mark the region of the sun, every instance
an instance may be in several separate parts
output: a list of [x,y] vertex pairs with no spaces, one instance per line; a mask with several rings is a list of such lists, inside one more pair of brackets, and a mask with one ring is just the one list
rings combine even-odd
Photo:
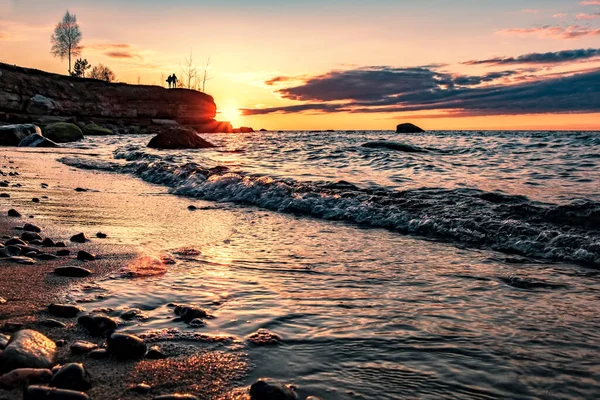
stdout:
[[239,108],[237,106],[230,104],[227,105],[227,106],[223,108],[218,111],[219,117],[221,120],[230,122],[235,125],[238,121],[241,116],[241,112]]

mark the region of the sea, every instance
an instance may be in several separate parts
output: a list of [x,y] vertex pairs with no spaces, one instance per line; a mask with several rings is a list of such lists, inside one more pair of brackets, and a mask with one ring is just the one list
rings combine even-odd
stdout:
[[[156,198],[173,206],[190,205],[185,222],[141,212],[131,226],[130,238],[151,257],[140,261],[140,265],[70,295],[89,309],[105,309],[116,314],[132,307],[143,311],[143,317],[124,324],[122,329],[152,340],[179,340],[246,353],[251,365],[247,383],[259,377],[271,377],[296,386],[301,400],[310,394],[324,399],[409,399],[414,398],[497,399],[551,399],[598,398],[600,389],[600,132],[498,131],[440,131],[402,135],[389,131],[289,131],[203,135],[216,149],[155,151],[146,147],[149,135],[92,137],[71,145],[59,161],[73,168],[141,179],[153,188],[141,207],[152,208]],[[190,325],[174,317],[173,304],[195,304],[211,314],[203,322]],[[160,254],[167,267],[152,268],[154,254]]]

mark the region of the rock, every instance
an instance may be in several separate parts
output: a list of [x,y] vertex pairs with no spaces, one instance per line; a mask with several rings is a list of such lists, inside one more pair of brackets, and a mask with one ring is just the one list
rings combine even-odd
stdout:
[[188,210],[191,211],[196,211],[197,209],[197,207],[193,205],[189,205],[191,206],[188,206]]
[[210,315],[204,310],[196,306],[190,305],[177,305],[174,310],[174,313],[184,321],[188,323],[197,318],[205,318]]
[[140,359],[145,356],[147,347],[143,340],[136,336],[128,334],[114,333],[107,340],[109,354],[110,353],[118,359]]
[[45,247],[55,247],[56,243],[50,238],[46,238],[42,241],[41,245]]
[[77,259],[83,261],[94,261],[96,258],[96,256],[86,251],[80,250],[77,254]]
[[251,334],[247,337],[247,341],[257,346],[272,345],[280,344],[282,340],[281,336],[278,335],[266,329],[259,329],[259,330]]
[[2,327],[1,331],[6,332],[15,332],[19,331],[23,327],[23,323],[18,322],[14,322],[8,321],[10,322],[5,322]]
[[129,309],[120,316],[121,319],[128,321],[136,318],[140,318],[142,319],[146,317],[144,315],[141,309]]
[[65,346],[66,342],[64,339],[60,339],[55,342],[57,347],[61,348]]
[[58,258],[56,255],[47,253],[39,253],[34,256],[39,260],[46,261],[54,260]]
[[19,256],[13,256],[8,258],[9,261],[15,263],[25,265],[32,265],[36,263],[37,262],[33,259],[29,257]]
[[258,131],[261,132],[268,132],[268,130],[263,128],[262,128]]
[[294,391],[282,383],[268,378],[264,378],[256,381],[250,388],[250,396],[252,400],[296,400],[297,397]]
[[0,305],[3,305],[7,303],[7,300],[1,297],[0,298]]
[[56,102],[44,96],[38,94],[30,98],[26,109],[27,113],[31,114],[46,115],[50,115],[55,111],[57,107]]
[[0,334],[0,350],[4,350],[6,346],[7,346],[10,339],[10,337],[3,334]]
[[396,133],[418,133],[425,132],[423,129],[413,124],[409,123],[404,123],[399,125],[398,125],[396,129]]
[[54,273],[59,276],[68,277],[77,277],[82,278],[91,275],[91,271],[87,269],[81,267],[73,266],[65,266],[63,267],[59,267],[55,268]]
[[76,190],[74,191],[79,192],[88,192],[89,190],[90,189],[80,188],[82,187],[78,187],[74,189]]
[[107,350],[105,349],[96,349],[89,353],[89,357],[95,359],[105,359],[109,357],[109,354]]
[[0,193],[0,198],[10,198],[10,194],[6,193]]
[[40,325],[51,328],[66,328],[66,324],[54,319],[47,319],[43,320],[40,320],[39,323]]
[[33,232],[29,232],[25,231],[27,232],[23,232],[21,236],[21,239],[25,241],[30,242],[34,240],[42,240],[42,237],[37,233]]
[[84,136],[99,136],[114,135],[113,131],[109,129],[101,127],[93,123],[87,125],[82,128],[82,132]]
[[90,342],[81,340],[78,340],[72,344],[70,348],[71,352],[74,354],[84,354],[89,353],[96,349],[98,349],[98,345],[95,344]]
[[99,314],[89,314],[78,317],[78,323],[84,327],[92,336],[104,336],[109,334],[115,331],[117,327],[117,322],[113,319],[105,315]]
[[251,133],[256,132],[250,127],[241,127],[237,129],[233,129],[233,132],[231,133]]
[[28,136],[22,140],[18,143],[18,147],[29,147],[46,148],[50,148],[59,147],[59,145],[53,141],[44,137],[39,134],[33,134]]
[[319,398],[314,396],[310,396],[305,399],[307,400],[322,400]]
[[33,385],[28,387],[24,394],[23,400],[89,400],[89,396],[82,392],[36,385]]
[[56,356],[56,346],[54,342],[39,332],[32,330],[21,330],[13,334],[8,344],[0,357],[0,369],[3,371],[10,371],[19,368],[43,368],[47,369],[51,368],[54,364]]
[[153,400],[200,400],[196,396],[189,394],[181,394],[175,393],[177,394],[164,395],[156,396],[151,399]]
[[75,305],[61,304],[52,304],[48,306],[48,312],[52,315],[61,318],[73,318],[83,311],[81,308]]
[[56,256],[60,256],[62,257],[71,255],[70,254],[70,250],[66,249],[60,249],[62,250],[58,250],[56,254],[58,255]]
[[23,230],[27,232],[32,232],[39,233],[41,232],[41,228],[33,224],[27,223],[23,225]]
[[101,232],[97,232],[99,233],[96,233],[96,237],[99,238],[103,239],[106,238],[107,238],[107,234]]
[[17,218],[22,216],[19,212],[13,209],[10,209],[7,214],[10,217],[15,217]]
[[78,141],[84,138],[83,134],[81,130],[77,125],[69,123],[61,122],[57,122],[46,126],[43,130],[44,136],[49,139],[57,143],[66,143]]
[[63,248],[67,246],[66,245],[64,242],[56,242],[55,247],[59,247]]
[[6,246],[26,246],[27,244],[22,240],[18,238],[14,238],[14,237],[9,239],[3,244]]
[[18,125],[12,125],[0,126],[0,146],[18,146],[19,143],[28,136],[32,134],[37,134],[41,135],[42,132],[38,126],[31,124],[20,124]]
[[196,318],[189,322],[189,327],[194,328],[198,328],[202,327],[206,325],[206,322],[200,318]]
[[214,148],[215,146],[203,139],[193,130],[186,128],[171,128],[160,133],[156,136],[152,138],[146,147],[158,149],[191,149],[210,148]]
[[5,253],[8,257],[13,256],[19,256],[21,253],[21,247],[12,245],[7,245],[5,248]]
[[163,359],[167,358],[167,357],[161,349],[160,347],[155,345],[151,347],[148,351],[145,358],[154,360]]
[[78,243],[84,243],[90,241],[90,240],[84,233],[80,233],[75,235],[70,238],[70,241]]
[[92,387],[90,374],[85,369],[83,365],[78,363],[71,363],[63,366],[59,370],[52,378],[49,386],[58,388],[86,392]]
[[141,384],[138,384],[129,388],[130,391],[141,394],[146,394],[150,392],[152,388],[150,385],[143,383],[139,383]]
[[16,389],[34,384],[42,384],[50,382],[52,377],[52,373],[50,369],[38,368],[19,368],[0,376],[0,388],[8,390]]

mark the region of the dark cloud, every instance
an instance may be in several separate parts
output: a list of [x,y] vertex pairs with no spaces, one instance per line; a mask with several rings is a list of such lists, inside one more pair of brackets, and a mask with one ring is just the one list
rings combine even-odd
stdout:
[[526,64],[550,64],[567,63],[600,57],[600,49],[577,49],[575,50],[568,50],[555,52],[541,53],[532,53],[523,55],[516,57],[499,57],[481,60],[474,60],[465,62],[462,64],[471,65],[503,65]]
[[297,100],[312,101],[317,103],[261,109],[243,109],[245,115],[277,113],[295,113],[305,111],[367,113],[391,113],[430,110],[445,110],[471,115],[516,114],[574,112],[600,112],[600,69],[593,70],[578,74],[539,78],[514,84],[476,86],[483,82],[488,82],[515,75],[519,71],[505,71],[478,76],[453,76],[421,68],[415,69],[410,68],[371,67],[347,71],[335,71],[309,79],[302,85],[279,90],[283,97]]
[[265,80],[265,84],[271,86],[277,83],[289,81],[292,78],[288,77],[281,76],[279,77],[275,77],[266,81]]

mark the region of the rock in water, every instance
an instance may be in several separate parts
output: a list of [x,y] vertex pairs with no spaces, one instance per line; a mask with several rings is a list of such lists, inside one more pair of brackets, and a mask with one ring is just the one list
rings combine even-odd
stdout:
[[281,336],[278,335],[266,329],[262,328],[257,331],[251,334],[247,338],[248,342],[258,346],[273,345],[280,344],[282,340]]
[[52,373],[50,369],[21,368],[23,369],[16,369],[4,375],[0,376],[0,388],[10,390],[35,384],[49,383],[52,377]]
[[145,356],[147,347],[143,340],[136,336],[128,334],[114,333],[107,339],[108,349],[109,353],[113,354],[118,359],[126,360],[127,359],[140,359]]
[[77,125],[69,123],[62,122],[58,122],[46,126],[43,131],[45,137],[57,143],[66,143],[78,141],[84,138],[83,134],[81,130]]
[[68,277],[77,277],[82,278],[91,275],[91,271],[87,269],[81,267],[73,266],[66,266],[64,267],[59,267],[55,268],[54,273],[59,276]]
[[80,233],[75,235],[70,238],[71,241],[77,243],[84,243],[90,241],[90,240],[84,233]]
[[89,396],[82,392],[36,385],[33,385],[28,387],[24,394],[23,400],[89,400]]
[[294,391],[290,388],[282,383],[275,380],[264,378],[256,381],[250,388],[250,395],[252,400],[296,400],[297,397]]
[[56,317],[65,318],[72,318],[76,317],[79,313],[83,311],[81,308],[75,305],[61,304],[51,304],[48,308],[49,313]]
[[115,331],[117,327],[117,322],[113,319],[105,315],[97,314],[91,314],[89,315],[84,315],[78,318],[78,323],[88,330],[89,333],[93,336],[101,336],[109,334]]
[[396,129],[396,133],[418,133],[425,132],[423,129],[413,124],[409,123],[404,123],[399,125],[398,125]]
[[59,147],[59,145],[51,140],[48,139],[38,134],[33,134],[28,136],[22,140],[18,143],[18,147],[35,147],[46,148]]
[[201,138],[194,130],[185,128],[170,128],[160,133],[156,136],[152,138],[146,147],[158,149],[191,149],[212,148],[216,147],[214,145]]
[[92,387],[90,375],[83,365],[78,363],[71,363],[65,365],[59,369],[50,381],[50,386],[65,389],[86,392]]
[[39,332],[32,330],[21,330],[13,334],[8,344],[0,356],[0,370],[5,371],[10,371],[19,368],[43,368],[47,369],[51,368],[54,364],[56,356],[56,346],[54,342]]
[[28,136],[33,134],[37,134],[41,135],[42,133],[41,129],[37,126],[32,124],[21,124],[17,125],[12,125],[0,126],[0,146],[18,146],[20,142]]
[[195,319],[200,318],[200,319],[205,318],[209,315],[205,310],[193,305],[177,305],[174,310],[174,313],[181,318],[184,322],[190,322]]

